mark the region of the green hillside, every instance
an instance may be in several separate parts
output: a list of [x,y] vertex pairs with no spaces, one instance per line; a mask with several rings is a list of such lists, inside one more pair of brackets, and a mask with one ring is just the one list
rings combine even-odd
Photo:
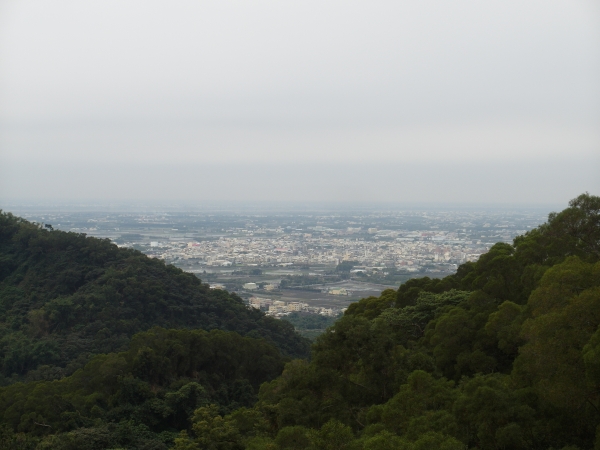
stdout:
[[306,357],[310,342],[295,333],[290,324],[267,317],[259,311],[248,309],[237,295],[218,290],[211,290],[195,276],[131,249],[121,249],[109,242],[80,234],[50,230],[0,211],[0,374],[3,384],[21,380],[57,379],[70,374],[84,365],[91,355],[125,350],[131,337],[136,333],[157,326],[168,328],[215,329],[234,331],[248,337],[263,338],[277,346],[283,354],[292,357]]
[[240,450],[245,449],[376,450],[477,449],[510,450],[528,449],[553,450],[600,449],[600,197],[583,194],[560,213],[550,215],[547,223],[514,240],[514,245],[497,244],[477,262],[462,265],[456,274],[440,280],[420,278],[354,304],[313,344],[311,358],[289,361],[279,376],[283,361],[269,343],[218,330],[210,332],[153,328],[132,338],[123,352],[95,356],[84,368],[61,380],[16,383],[0,389],[1,432],[0,447],[30,449],[115,449]]
[[[211,404],[217,413],[224,414],[255,405],[259,385],[280,375],[285,361],[279,351],[264,340],[243,337],[234,332],[193,330],[171,330],[155,327],[148,331],[135,335],[125,352],[94,356],[84,368],[61,380],[18,383],[0,389],[0,407],[3,429],[0,427],[0,448],[99,449],[118,447],[153,449],[163,449],[173,442],[179,430],[188,429],[193,412],[199,407]],[[37,447],[39,439],[47,436]]]
[[[407,281],[397,291],[387,290],[379,297],[357,301],[313,346],[312,362],[296,361],[288,364],[282,376],[262,387],[256,408],[276,430],[264,436],[261,445],[277,449],[308,448],[385,449],[585,449],[600,448],[600,199],[586,194],[572,201],[566,211],[550,215],[547,223],[516,239],[514,245],[497,244],[476,263],[463,264],[455,275],[439,280],[424,278]],[[192,442],[201,442],[204,436],[199,430]],[[254,442],[240,431],[239,441]]]

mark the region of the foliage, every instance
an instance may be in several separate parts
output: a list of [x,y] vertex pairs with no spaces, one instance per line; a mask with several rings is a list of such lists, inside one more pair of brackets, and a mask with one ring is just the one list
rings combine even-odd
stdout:
[[362,299],[358,302],[351,304],[348,308],[345,314],[348,315],[360,315],[370,319],[372,319],[378,316],[385,310],[393,306],[397,292],[391,289],[388,289],[383,291],[379,297],[370,297]]
[[[274,448],[350,448],[371,449],[470,448],[503,449],[600,448],[595,436],[600,436],[600,307],[600,256],[598,252],[600,199],[586,194],[572,201],[566,211],[549,215],[549,222],[516,239],[513,245],[497,244],[476,262],[462,265],[455,275],[439,280],[425,278],[409,280],[396,291],[384,291],[380,297],[371,297],[354,304],[314,343],[311,361],[291,361],[280,377],[262,386],[255,408],[271,425],[270,437],[260,438]],[[335,438],[330,445],[316,436],[325,436],[330,427]]]
[[290,322],[297,330],[323,330],[334,324],[338,317],[323,316],[323,315],[309,313],[293,312],[284,317],[283,320]]
[[[572,201],[564,212],[550,214],[548,222],[516,239],[513,245],[498,243],[476,262],[461,265],[456,274],[440,280],[425,278],[406,281],[397,291],[389,290],[354,304],[314,342],[311,360],[288,361],[279,376],[283,361],[269,343],[219,331],[183,331],[152,329],[133,338],[126,352],[95,356],[85,368],[62,380],[12,384],[0,391],[0,406],[7,428],[1,439],[24,442],[24,448],[68,448],[85,435],[90,443],[128,448],[157,448],[233,450],[271,449],[422,450],[428,449],[565,450],[600,448],[600,223],[600,198],[585,194]],[[1,337],[17,349],[5,360],[14,367],[29,363],[19,354],[35,354],[39,361],[51,361],[61,349],[48,342],[41,348],[30,330],[51,330],[52,317],[70,317],[70,305],[57,296],[51,318],[42,307],[28,309],[27,328],[18,327]],[[31,373],[37,379],[54,376],[49,363]],[[131,440],[125,441],[117,431],[128,428]],[[18,298],[19,293],[6,291],[7,298]]]
[[254,337],[261,337],[274,344],[286,355],[300,357],[307,356],[309,342],[294,332],[290,324],[266,316],[258,310],[248,308],[238,296],[219,290],[211,290],[196,277],[159,260],[149,258],[135,250],[119,248],[106,240],[87,237],[83,234],[50,230],[0,211],[0,376],[4,376],[4,384],[17,380],[34,379],[58,379],[82,367],[91,355],[124,350],[133,334],[158,326],[169,328],[194,328],[227,330]]
[[[157,327],[134,336],[126,352],[94,356],[84,368],[61,380],[14,384],[0,389],[0,421],[12,431],[26,433],[30,436],[42,436],[58,432],[63,434],[42,440],[42,444],[54,448],[80,448],[83,441],[98,442],[98,448],[109,445],[139,446],[119,437],[123,433],[129,437],[139,435],[139,439],[163,442],[155,448],[166,448],[164,441],[172,439],[178,431],[190,429],[190,416],[197,417],[203,406],[211,403],[210,412],[213,416],[238,410],[236,417],[240,416],[239,408],[254,406],[259,386],[265,381],[271,380],[281,373],[284,361],[275,347],[262,340],[243,337],[233,332],[193,330],[168,330]],[[132,430],[125,434],[123,427]]]
[[313,342],[329,327],[334,324],[337,319],[341,316],[339,315],[333,316],[326,316],[317,314],[302,312],[292,312],[281,319],[291,323],[299,334],[309,339]]

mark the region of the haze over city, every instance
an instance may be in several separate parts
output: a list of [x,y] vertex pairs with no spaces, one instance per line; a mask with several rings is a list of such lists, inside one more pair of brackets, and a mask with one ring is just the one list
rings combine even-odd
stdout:
[[562,205],[583,191],[600,191],[600,9],[595,1],[552,1],[298,2],[146,2],[4,1],[0,6],[0,199],[4,203],[114,201],[199,204],[209,202],[357,202]]

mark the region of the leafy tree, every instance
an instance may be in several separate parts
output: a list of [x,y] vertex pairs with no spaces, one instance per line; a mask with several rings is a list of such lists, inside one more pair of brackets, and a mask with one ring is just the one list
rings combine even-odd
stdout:
[[[15,218],[0,214],[0,249],[13,249],[2,255],[0,286],[0,345],[4,374],[26,371],[29,383],[14,382],[0,390],[0,422],[5,425],[0,442],[25,448],[86,448],[269,449],[319,449],[408,450],[476,448],[515,450],[600,448],[600,263],[597,251],[599,198],[585,194],[572,201],[566,211],[550,215],[547,223],[514,240],[514,245],[499,243],[477,261],[460,266],[456,274],[440,280],[420,278],[354,304],[314,342],[311,361],[285,360],[271,343],[294,346],[282,337],[292,324],[273,324],[251,311],[238,314],[237,299],[228,293],[210,293],[178,272],[77,236],[56,235]],[[178,321],[179,314],[197,314],[212,332],[145,327],[155,319],[128,311],[130,301],[135,305],[164,305],[169,312],[164,320]],[[99,272],[76,269],[64,271],[50,259],[64,255],[53,239],[79,242],[76,257]],[[121,352],[91,356],[89,349],[122,348]],[[38,257],[50,265],[32,271]],[[79,320],[96,307],[94,321]],[[79,255],[83,244],[93,247],[86,257]],[[59,284],[47,278],[50,273],[64,277]],[[242,329],[244,336],[222,330],[229,328]],[[97,265],[109,256],[114,259],[108,266]],[[142,327],[144,331],[131,337],[132,330]],[[64,354],[76,355],[65,365]],[[108,317],[118,311],[119,321]],[[26,244],[26,255],[17,246]]]
[[195,276],[146,256],[135,250],[119,248],[107,240],[92,238],[81,234],[51,230],[0,211],[0,374],[5,384],[15,380],[25,380],[29,372],[47,365],[46,373],[69,375],[83,366],[92,354],[124,351],[132,335],[158,325],[169,328],[184,328],[221,329],[268,340],[288,356],[303,357],[308,355],[309,341],[297,334],[289,323],[268,317],[258,310],[248,308],[238,296],[221,290],[212,290]]
[[277,349],[264,341],[243,337],[231,332],[194,330],[169,330],[155,328],[134,336],[127,351],[119,354],[97,355],[82,369],[63,379],[51,382],[16,383],[0,389],[0,422],[18,432],[27,432],[31,437],[60,433],[41,441],[50,448],[81,448],[81,442],[87,438],[102,448],[125,445],[127,433],[119,437],[123,426],[129,426],[141,436],[139,441],[158,442],[154,447],[162,448],[171,443],[178,431],[192,429],[202,437],[201,417],[212,417],[211,427],[216,429],[226,414],[233,411],[222,424],[227,430],[231,429],[246,439],[267,428],[266,422],[258,412],[242,408],[252,406],[256,401],[256,392],[261,383],[272,379],[281,373],[284,361]]
[[356,448],[354,444],[354,436],[351,428],[334,419],[331,419],[317,432],[310,433],[311,449],[320,450],[350,450]]
[[291,450],[304,450],[310,446],[309,429],[301,426],[291,426],[280,429],[275,439],[275,443],[280,449]]
[[393,306],[397,292],[391,289],[385,289],[379,297],[370,297],[362,299],[358,302],[351,304],[346,311],[344,315],[351,316],[362,316],[368,319],[373,319],[381,314],[385,310]]

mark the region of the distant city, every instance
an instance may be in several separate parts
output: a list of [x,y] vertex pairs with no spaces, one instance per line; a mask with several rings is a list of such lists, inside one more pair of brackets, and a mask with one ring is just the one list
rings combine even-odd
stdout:
[[225,289],[236,292],[250,307],[262,309],[269,315],[281,317],[292,312],[301,312],[334,316],[340,313],[353,301],[393,288],[412,277],[442,277],[455,272],[460,264],[476,260],[496,242],[508,242],[547,220],[547,212],[539,210],[464,210],[442,211],[409,210],[405,211],[328,213],[316,212],[266,213],[262,214],[210,212],[162,212],[142,213],[44,210],[18,207],[10,211],[31,221],[50,225],[54,228],[109,239],[119,246],[134,248],[153,258],[158,258],[196,275],[216,289]]

